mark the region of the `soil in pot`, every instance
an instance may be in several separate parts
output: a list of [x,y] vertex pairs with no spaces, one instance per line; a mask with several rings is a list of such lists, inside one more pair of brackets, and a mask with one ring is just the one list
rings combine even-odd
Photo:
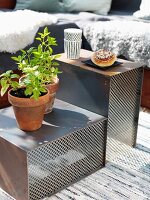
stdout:
[[[25,131],[33,131],[39,129],[42,125],[42,123],[45,111],[46,105],[48,103],[49,99],[49,90],[46,94],[44,93],[36,100],[32,98],[22,96],[24,89],[25,88],[22,88],[18,90],[20,91],[15,92],[11,90],[9,91],[8,95],[8,99],[11,104],[12,104],[15,115],[19,128]],[[20,97],[17,96],[19,95]]]

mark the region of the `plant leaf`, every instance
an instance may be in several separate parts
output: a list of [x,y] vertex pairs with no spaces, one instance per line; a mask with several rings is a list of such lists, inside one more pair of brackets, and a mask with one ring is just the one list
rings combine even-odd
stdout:
[[17,57],[12,57],[10,58],[16,61],[19,61],[19,58]]
[[7,84],[3,85],[3,87],[1,89],[1,96],[3,96],[7,91],[9,87],[9,84]]
[[27,87],[25,91],[25,95],[27,96],[32,94],[32,87]]
[[32,97],[35,99],[38,99],[40,95],[40,90],[39,92],[38,88],[34,88]]
[[57,62],[52,62],[52,65],[57,66],[59,66],[59,63]]
[[19,79],[21,77],[17,74],[13,74],[9,77],[11,78],[15,78]]
[[36,41],[37,40],[41,41],[41,38],[40,37],[36,37]]
[[11,82],[11,86],[13,89],[17,89],[19,87],[19,83],[17,81],[13,81]]

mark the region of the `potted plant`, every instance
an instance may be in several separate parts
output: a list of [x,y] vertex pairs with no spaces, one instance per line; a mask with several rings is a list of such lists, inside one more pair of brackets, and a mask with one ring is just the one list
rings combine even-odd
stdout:
[[18,69],[23,73],[22,79],[19,75],[15,74],[10,70],[0,75],[0,84],[2,88],[1,91],[1,97],[5,94],[9,88],[11,88],[8,92],[8,101],[12,104],[17,121],[20,129],[28,131],[32,131],[37,129],[41,127],[46,107],[49,103],[49,101],[53,99],[54,94],[58,87],[58,82],[57,74],[61,72],[57,69],[58,63],[54,60],[60,56],[58,55],[52,55],[53,51],[51,46],[57,45],[56,39],[50,36],[50,32],[48,32],[48,28],[46,27],[43,33],[37,33],[40,35],[35,39],[41,41],[37,48],[32,47],[27,50],[21,50],[21,55],[11,58],[16,61],[18,65]]

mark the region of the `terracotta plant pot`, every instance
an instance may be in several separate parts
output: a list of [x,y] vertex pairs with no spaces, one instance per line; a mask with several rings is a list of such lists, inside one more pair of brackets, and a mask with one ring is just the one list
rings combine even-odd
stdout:
[[39,98],[38,100],[32,99],[34,98],[19,98],[12,95],[11,94],[11,90],[9,90],[8,95],[8,99],[11,104],[12,104],[15,115],[19,128],[25,131],[33,131],[39,129],[42,125],[42,123],[45,111],[46,105],[48,103],[49,99],[49,91],[44,95],[40,97]]
[[48,84],[47,83],[46,87],[49,91],[49,101],[46,106],[45,114],[50,113],[52,111],[55,98],[56,94],[57,89],[58,91],[59,84],[59,80],[60,79],[56,78],[54,79],[54,83]]

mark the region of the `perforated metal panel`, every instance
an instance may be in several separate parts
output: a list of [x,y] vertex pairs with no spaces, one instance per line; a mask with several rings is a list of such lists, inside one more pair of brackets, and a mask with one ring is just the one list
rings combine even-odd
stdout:
[[135,145],[136,139],[137,130],[138,122],[139,109],[140,99],[140,95],[142,80],[142,68],[138,68],[112,77],[110,85],[109,107],[108,120],[108,128],[107,133],[108,137],[107,144],[107,151],[106,156],[107,160],[111,160],[119,154],[125,151],[126,149],[126,145],[133,146]]
[[87,127],[72,133],[47,144],[43,145],[36,149],[28,153],[28,157],[29,187],[29,196],[31,200],[36,200],[48,196],[78,180],[99,168],[101,168],[105,163],[106,131],[106,120],[99,122],[95,123]]

